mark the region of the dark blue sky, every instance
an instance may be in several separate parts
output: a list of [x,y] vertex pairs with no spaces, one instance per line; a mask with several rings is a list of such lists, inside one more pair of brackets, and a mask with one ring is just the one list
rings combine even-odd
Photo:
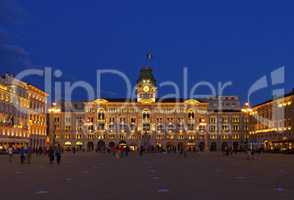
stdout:
[[[256,94],[256,103],[269,98],[273,88],[285,87],[288,92],[294,87],[294,34],[294,20],[293,3],[289,1],[165,1],[154,0],[142,1],[89,1],[60,1],[55,0],[31,1],[1,0],[0,5],[0,73],[11,72],[15,73],[33,66],[39,68],[50,66],[63,71],[62,80],[85,80],[94,85],[96,80],[95,73],[96,69],[105,68],[114,68],[126,73],[131,78],[132,84],[136,81],[140,67],[145,63],[145,53],[151,48],[154,54],[153,67],[158,83],[168,80],[174,81],[182,87],[182,68],[187,65],[189,72],[189,83],[190,87],[195,83],[203,80],[212,82],[215,86],[218,81],[232,81],[234,85],[226,90],[226,95],[239,95],[244,102],[250,85],[263,75],[270,75],[270,72],[282,65],[286,66],[286,83],[275,87],[271,87]],[[124,97],[124,88],[123,83],[120,79],[108,76],[103,79],[102,88],[102,95],[109,97]],[[171,90],[167,88],[159,88],[160,96]],[[84,94],[77,91],[75,95],[76,100],[83,98]],[[35,84],[42,88],[41,79],[34,79]],[[207,91],[203,88],[199,93]]]

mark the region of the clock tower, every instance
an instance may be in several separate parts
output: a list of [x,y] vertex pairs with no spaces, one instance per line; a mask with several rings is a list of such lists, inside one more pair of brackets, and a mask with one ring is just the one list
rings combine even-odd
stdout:
[[140,71],[139,78],[137,81],[136,91],[137,97],[137,102],[148,104],[148,103],[152,103],[156,101],[156,94],[157,90],[156,85],[156,81],[153,75],[151,67],[143,67]]

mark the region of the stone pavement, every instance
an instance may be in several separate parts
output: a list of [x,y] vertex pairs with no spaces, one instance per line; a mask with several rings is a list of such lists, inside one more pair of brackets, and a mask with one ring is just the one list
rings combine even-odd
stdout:
[[161,199],[173,200],[178,199],[229,200],[233,199],[244,200],[253,199],[264,200],[294,200],[294,155],[274,155],[268,154],[256,155],[256,160],[246,160],[246,154],[241,154],[231,157],[226,157],[219,153],[190,153],[187,158],[174,154],[146,154],[140,158],[136,153],[132,153],[129,157],[117,160],[109,154],[93,153],[79,153],[75,155],[67,152],[63,157],[61,166],[54,164],[50,166],[46,157],[33,158],[32,164],[20,165],[18,157],[14,157],[14,163],[8,163],[8,158],[4,155],[0,155],[0,199],[12,200],[17,199],[48,199],[52,200],[67,199],[73,200],[78,199],[84,200],[97,199],[150,199],[154,200]]

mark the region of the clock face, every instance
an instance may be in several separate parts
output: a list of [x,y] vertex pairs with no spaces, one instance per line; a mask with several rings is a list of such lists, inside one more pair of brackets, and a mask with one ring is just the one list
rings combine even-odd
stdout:
[[150,90],[149,87],[150,86],[144,86],[143,89],[144,92],[148,92]]

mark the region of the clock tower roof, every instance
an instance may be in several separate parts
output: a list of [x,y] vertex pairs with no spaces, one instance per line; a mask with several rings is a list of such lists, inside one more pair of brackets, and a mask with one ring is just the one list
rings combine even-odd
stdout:
[[145,67],[142,67],[139,74],[139,79],[138,77],[137,83],[139,83],[143,80],[150,80],[153,85],[156,85],[156,81],[153,75],[152,68],[148,66],[143,66]]

